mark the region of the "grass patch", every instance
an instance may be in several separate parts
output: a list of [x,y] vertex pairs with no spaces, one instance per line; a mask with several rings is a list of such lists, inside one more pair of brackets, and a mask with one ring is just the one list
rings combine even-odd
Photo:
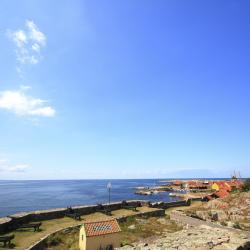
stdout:
[[47,249],[60,250],[78,250],[79,248],[79,229],[68,229],[61,232],[57,233],[49,237],[46,243]]
[[156,217],[152,217],[147,219],[133,218],[128,219],[126,222],[120,224],[122,231],[122,239],[123,237],[122,245],[130,245],[134,242],[142,240],[146,238],[155,237],[159,236],[163,234],[163,232],[169,232],[169,233],[178,231],[182,229],[182,228],[175,223],[176,222],[171,221],[166,217],[162,217],[160,218]]

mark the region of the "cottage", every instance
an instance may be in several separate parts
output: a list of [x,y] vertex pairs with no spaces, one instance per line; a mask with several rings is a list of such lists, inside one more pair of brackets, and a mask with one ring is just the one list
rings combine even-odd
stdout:
[[79,246],[80,250],[112,250],[116,247],[120,246],[121,239],[121,235],[120,234],[121,230],[118,223],[116,219],[109,219],[109,220],[94,222],[87,222],[82,226],[80,230],[79,241]]

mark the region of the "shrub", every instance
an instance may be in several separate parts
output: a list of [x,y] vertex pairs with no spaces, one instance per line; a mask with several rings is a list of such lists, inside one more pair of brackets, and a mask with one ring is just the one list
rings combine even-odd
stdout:
[[227,222],[223,221],[220,223],[222,226],[227,226],[228,225]]
[[249,191],[250,191],[250,178],[248,178],[242,185],[242,191],[246,191],[244,192]]
[[126,239],[121,242],[121,247],[126,246],[126,245],[129,246],[133,246],[129,240]]
[[53,235],[49,237],[46,243],[48,244],[46,245],[50,247],[51,246],[55,246],[59,245],[62,241],[62,240],[59,236],[55,235]]
[[235,222],[233,226],[233,228],[240,229],[241,229],[241,227],[239,223],[240,222]]

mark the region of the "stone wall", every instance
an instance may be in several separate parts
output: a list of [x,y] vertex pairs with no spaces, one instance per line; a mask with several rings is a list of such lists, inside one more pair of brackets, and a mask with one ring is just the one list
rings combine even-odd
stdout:
[[172,207],[187,206],[189,206],[191,204],[191,200],[183,200],[183,201],[167,202],[156,202],[148,204],[151,206],[149,207],[159,208],[166,209]]
[[[64,217],[65,214],[67,210],[67,208],[58,208],[56,209],[43,210],[39,211],[25,212],[19,213],[2,218],[0,218],[0,233],[4,233],[13,230],[17,228],[19,224],[21,224],[40,221],[60,218]],[[76,206],[72,207],[73,209],[81,215],[85,215],[90,214],[96,212],[97,206],[98,205],[88,205],[84,206]],[[113,202],[115,203],[107,204],[103,204],[105,208],[106,205],[107,206],[113,211],[121,208],[121,202]],[[135,205],[139,206],[144,205],[148,202],[145,201],[137,200],[131,200],[126,202],[130,205]]]

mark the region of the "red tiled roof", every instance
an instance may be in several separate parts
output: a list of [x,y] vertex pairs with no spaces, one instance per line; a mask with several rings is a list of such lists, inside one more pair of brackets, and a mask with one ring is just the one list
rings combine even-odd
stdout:
[[222,189],[220,189],[220,190],[214,193],[214,195],[218,197],[219,198],[224,198],[228,196],[230,194],[226,191],[228,190]]
[[191,185],[197,185],[199,183],[196,181],[188,181],[188,184]]
[[183,183],[183,181],[178,180],[176,180],[174,181],[173,182],[174,185],[179,185]]
[[110,219],[110,220],[94,222],[88,222],[84,223],[85,230],[86,232],[86,236],[96,236],[108,234],[116,233],[121,231],[120,227],[116,219]]

